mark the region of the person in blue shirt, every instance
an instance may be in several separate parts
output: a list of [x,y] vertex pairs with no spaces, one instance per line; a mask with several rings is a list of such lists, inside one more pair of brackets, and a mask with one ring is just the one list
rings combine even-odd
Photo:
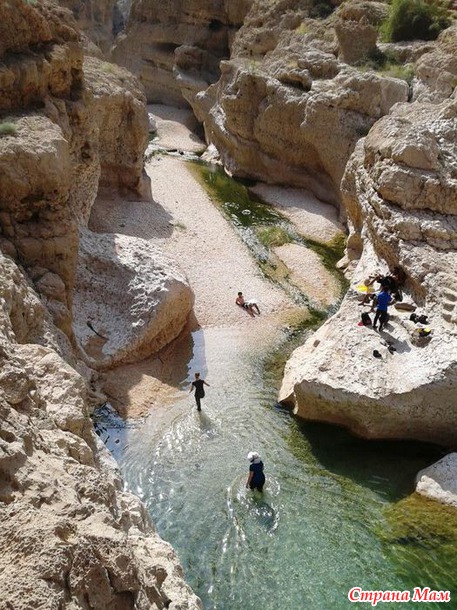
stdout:
[[389,287],[383,285],[381,292],[379,292],[376,298],[376,311],[373,323],[373,329],[376,329],[376,325],[379,319],[379,329],[381,332],[388,321],[388,306],[393,304],[394,300],[391,295],[389,291]]
[[257,452],[252,451],[249,452],[247,457],[250,462],[249,473],[248,478],[246,484],[246,488],[250,488],[252,490],[256,489],[261,492],[263,491],[263,487],[265,483],[265,476],[263,471],[264,467],[262,460]]

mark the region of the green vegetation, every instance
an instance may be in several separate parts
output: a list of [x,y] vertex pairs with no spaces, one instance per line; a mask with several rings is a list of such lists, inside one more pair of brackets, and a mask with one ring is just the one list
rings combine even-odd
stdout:
[[381,36],[386,41],[396,42],[410,40],[434,40],[442,30],[448,27],[451,22],[447,8],[447,5],[437,0],[429,3],[424,0],[392,0],[388,17],[381,27]]
[[313,4],[310,10],[310,17],[324,19],[330,15],[334,10],[335,6],[331,2],[330,0],[313,0]]
[[410,85],[414,77],[414,66],[410,63],[405,64],[401,63],[389,52],[385,53],[377,49],[357,65],[358,69],[362,71],[373,70],[378,72],[383,75],[404,80]]
[[[265,276],[282,287],[298,305],[305,306],[312,312],[308,297],[290,281],[288,268],[271,249],[286,243],[296,243],[312,250],[317,253],[326,269],[336,277],[340,283],[342,291],[347,290],[348,282],[336,267],[336,263],[343,257],[346,239],[342,233],[327,244],[311,240],[296,232],[295,228],[284,216],[268,203],[252,198],[245,184],[231,178],[220,167],[210,166],[200,161],[190,163],[190,167],[196,177],[209,191],[215,202],[237,230],[241,238],[247,245]],[[326,312],[316,312],[316,316],[326,316]]]
[[293,351],[305,342],[309,335],[320,327],[325,320],[327,316],[326,312],[311,308],[299,309],[286,312],[283,318],[285,326],[285,333],[284,340],[272,350],[267,353],[262,363],[263,365],[264,376],[268,379],[270,384],[275,385],[279,389],[283,377],[285,365]]
[[[449,568],[456,565],[457,527],[457,513],[453,507],[440,504],[432,500],[413,493],[395,504],[387,507],[385,513],[386,521],[378,533],[380,539],[383,543],[387,556],[391,555],[395,561],[400,561],[406,565],[415,565],[415,570],[414,582],[428,582],[433,572],[434,588],[448,590],[449,586]],[[422,551],[424,560],[417,564],[417,553]],[[441,568],[437,570],[436,558],[439,554],[439,564]]]
[[309,26],[304,23],[301,23],[295,30],[296,33],[304,35],[305,34],[309,32]]
[[259,227],[256,231],[257,236],[260,242],[263,245],[268,248],[281,246],[292,241],[292,239],[288,233],[282,228],[278,227]]
[[395,543],[405,546],[426,546],[432,548],[443,543],[448,543],[455,546],[457,542],[457,513],[454,508],[436,503],[432,500],[416,494],[411,494],[386,510],[387,527],[380,532],[380,538],[390,544]]
[[381,71],[383,75],[404,80],[409,84],[411,84],[413,80],[414,76],[414,68],[412,64],[405,64],[403,65],[395,63],[388,62],[385,66]]
[[100,67],[104,72],[113,74],[117,74],[118,70],[116,66],[114,64],[107,62],[102,62]]
[[16,124],[12,122],[5,121],[0,123],[0,137],[7,136],[13,136],[17,135],[17,133],[18,129]]

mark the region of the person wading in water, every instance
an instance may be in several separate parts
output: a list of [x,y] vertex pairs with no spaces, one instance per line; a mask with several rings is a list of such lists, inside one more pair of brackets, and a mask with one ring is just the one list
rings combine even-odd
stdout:
[[252,451],[248,453],[247,458],[250,462],[249,473],[248,478],[246,484],[246,488],[250,488],[252,490],[256,489],[261,492],[263,491],[263,487],[265,483],[265,476],[263,471],[264,467],[262,460],[257,452]]
[[192,383],[190,387],[189,393],[191,393],[195,387],[195,399],[197,406],[197,410],[201,412],[201,398],[205,397],[204,385],[210,386],[204,379],[200,379],[200,373],[195,373],[195,379]]

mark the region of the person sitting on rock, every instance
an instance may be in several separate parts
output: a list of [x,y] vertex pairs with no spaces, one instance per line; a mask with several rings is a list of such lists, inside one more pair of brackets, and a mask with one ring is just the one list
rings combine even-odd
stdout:
[[[396,301],[402,301],[403,297],[400,288],[404,284],[406,277],[406,273],[398,266],[393,269],[392,274],[382,275],[380,272],[370,276],[364,283],[367,287],[371,286],[374,282],[379,282],[381,289],[386,288],[392,294],[393,294]],[[364,305],[374,298],[374,295],[367,292],[363,299],[358,305]]]
[[251,299],[246,301],[242,293],[243,292],[238,292],[238,295],[236,299],[236,304],[244,309],[248,312],[251,317],[255,317],[255,311],[260,316],[260,310],[255,300]]

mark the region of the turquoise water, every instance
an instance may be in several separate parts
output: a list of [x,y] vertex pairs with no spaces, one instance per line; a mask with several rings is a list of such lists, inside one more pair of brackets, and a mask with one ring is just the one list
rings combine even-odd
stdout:
[[[153,416],[129,426],[101,412],[99,431],[118,460],[128,488],[143,498],[162,537],[173,545],[184,568],[186,578],[208,610],[344,609],[371,606],[347,601],[349,588],[411,590],[416,586],[450,590],[457,600],[456,581],[457,550],[453,514],[412,494],[415,472],[441,457],[438,448],[416,443],[369,443],[354,438],[342,430],[321,424],[300,422],[276,405],[277,379],[269,378],[262,367],[262,352],[273,347],[267,340],[251,341],[238,330],[212,329],[192,333],[193,358],[188,364],[188,376],[177,391],[175,403],[170,406],[165,423],[157,422]],[[244,486],[248,469],[246,454],[253,449],[262,454],[268,483],[263,495],[248,492]],[[196,369],[210,383],[201,414],[196,411],[193,399],[185,391]],[[389,604],[387,608],[456,608],[456,603],[444,604]]]

